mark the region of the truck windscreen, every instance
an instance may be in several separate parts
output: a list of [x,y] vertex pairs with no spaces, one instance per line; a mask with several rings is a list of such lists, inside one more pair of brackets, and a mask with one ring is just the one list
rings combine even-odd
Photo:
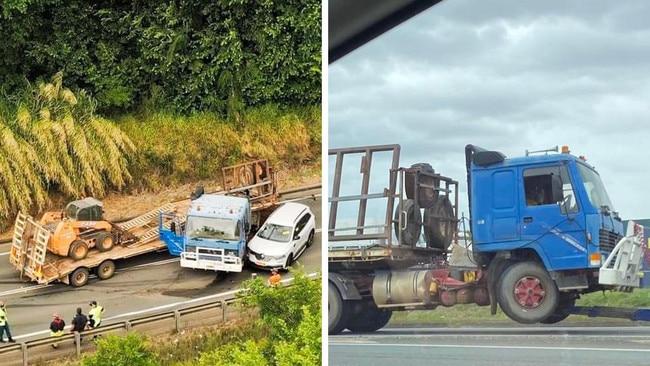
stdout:
[[577,163],[577,167],[590,202],[595,208],[600,209],[604,207],[607,207],[609,211],[615,211],[613,206],[602,182],[599,175],[592,169],[581,163]]
[[214,218],[198,217],[189,217],[187,221],[187,232],[190,238],[195,239],[206,239],[229,240],[240,240],[239,220],[231,220]]

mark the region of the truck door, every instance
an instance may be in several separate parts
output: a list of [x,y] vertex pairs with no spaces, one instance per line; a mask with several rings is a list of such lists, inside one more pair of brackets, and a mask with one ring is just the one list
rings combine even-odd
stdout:
[[565,164],[545,167],[526,168],[522,169],[523,183],[521,188],[520,221],[521,238],[525,246],[531,246],[536,247],[544,253],[551,266],[550,270],[556,270],[586,267],[588,258],[586,245],[585,220],[577,203],[576,197],[567,167]]

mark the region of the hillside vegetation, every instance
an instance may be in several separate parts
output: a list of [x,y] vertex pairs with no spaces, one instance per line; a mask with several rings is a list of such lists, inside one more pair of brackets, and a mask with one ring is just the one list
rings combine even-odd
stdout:
[[164,187],[218,177],[222,167],[264,157],[275,166],[287,167],[321,163],[321,2],[313,0],[280,2],[236,0],[165,2],[154,1],[0,0],[0,105],[0,229],[6,229],[19,210],[35,214],[45,209],[53,209],[53,196],[57,203],[86,196],[102,197],[111,192],[156,191]]

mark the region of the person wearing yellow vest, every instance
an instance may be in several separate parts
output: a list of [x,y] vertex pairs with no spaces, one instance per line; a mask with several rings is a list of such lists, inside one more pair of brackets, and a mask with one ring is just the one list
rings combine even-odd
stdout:
[[12,337],[8,321],[8,316],[6,308],[6,304],[4,301],[0,301],[0,342],[4,343],[8,342],[4,338],[5,332],[9,342],[13,343],[16,341]]
[[103,306],[96,304],[98,303],[94,300],[90,302],[89,318],[89,323],[88,323],[91,329],[93,329],[99,327],[101,323],[101,317],[104,310]]

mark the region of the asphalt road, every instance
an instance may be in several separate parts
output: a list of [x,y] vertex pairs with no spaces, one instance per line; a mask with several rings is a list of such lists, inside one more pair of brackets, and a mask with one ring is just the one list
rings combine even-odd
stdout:
[[[0,299],[7,301],[10,327],[15,339],[19,341],[29,339],[47,330],[53,313],[58,312],[69,324],[78,306],[87,314],[90,300],[96,300],[106,308],[102,322],[107,323],[129,313],[143,311],[166,305],[172,306],[187,300],[238,289],[241,282],[250,278],[252,273],[256,273],[260,276],[269,276],[267,271],[246,268],[242,273],[233,273],[217,278],[214,272],[194,270],[180,267],[178,259],[166,253],[153,253],[118,261],[116,274],[110,279],[101,281],[93,277],[88,284],[77,289],[61,283],[41,286],[34,283],[21,281],[18,272],[10,265],[8,253],[9,244],[2,244],[0,248],[0,294]],[[320,191],[314,191],[285,195],[282,200],[298,199],[313,194],[313,197],[297,200],[310,206],[316,216],[317,234],[313,245],[303,253],[297,262],[305,267],[307,273],[321,270],[322,246],[320,231],[322,213]]]
[[573,366],[650,365],[650,327],[643,326],[629,327],[522,327],[508,328],[470,328],[456,329],[412,328],[385,328],[372,334],[356,335],[349,333],[328,337],[328,364],[334,366],[357,365],[392,366],[397,365],[404,366],[430,364],[450,366],[495,366],[499,365],[518,366]]

